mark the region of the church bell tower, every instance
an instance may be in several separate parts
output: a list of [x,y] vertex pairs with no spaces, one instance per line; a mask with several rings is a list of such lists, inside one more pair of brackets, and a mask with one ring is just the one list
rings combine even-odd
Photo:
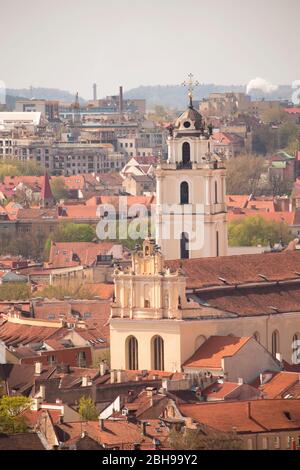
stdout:
[[190,102],[186,111],[176,120],[175,125],[169,128],[168,145],[168,161],[160,161],[156,170],[157,186],[156,243],[160,246],[166,260],[191,258],[223,256],[227,254],[227,219],[225,195],[225,178],[226,174],[225,165],[218,155],[213,155],[210,150],[210,137],[212,129],[206,126],[200,113],[194,108],[192,100],[192,86],[190,86],[189,97]]

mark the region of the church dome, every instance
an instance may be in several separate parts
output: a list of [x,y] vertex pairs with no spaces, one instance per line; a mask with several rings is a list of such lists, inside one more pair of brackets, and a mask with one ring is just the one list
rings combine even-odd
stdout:
[[189,130],[189,129],[193,129],[200,130],[202,126],[202,117],[200,113],[192,106],[189,106],[186,111],[183,112],[177,119],[175,123],[175,128],[179,128]]

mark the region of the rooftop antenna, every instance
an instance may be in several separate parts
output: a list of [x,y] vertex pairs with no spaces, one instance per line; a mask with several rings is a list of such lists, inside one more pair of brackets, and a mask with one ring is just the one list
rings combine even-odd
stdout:
[[191,73],[189,73],[188,76],[188,80],[184,81],[182,84],[182,86],[184,86],[188,88],[189,106],[191,108],[193,108],[193,104],[192,102],[193,96],[193,92],[195,87],[200,85],[200,83],[196,80],[194,80],[194,75]]

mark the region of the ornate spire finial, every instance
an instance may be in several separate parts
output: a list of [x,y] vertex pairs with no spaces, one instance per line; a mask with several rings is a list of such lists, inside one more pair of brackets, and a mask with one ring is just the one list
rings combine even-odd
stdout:
[[196,86],[199,86],[199,82],[196,80],[194,80],[194,75],[191,73],[189,73],[188,76],[188,80],[184,81],[182,84],[182,86],[184,86],[188,87],[188,95],[190,103],[189,102],[189,107],[192,108],[193,108],[193,101],[192,103],[193,96],[193,91]]

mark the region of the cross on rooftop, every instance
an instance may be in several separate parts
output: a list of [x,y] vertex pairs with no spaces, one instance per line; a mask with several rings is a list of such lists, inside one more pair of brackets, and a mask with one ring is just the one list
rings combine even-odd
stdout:
[[193,91],[195,87],[200,85],[200,83],[196,80],[194,80],[194,75],[191,73],[189,73],[188,76],[188,80],[184,81],[182,84],[182,86],[186,86],[188,89],[188,95],[190,102],[190,107],[193,107],[192,101],[193,95]]

